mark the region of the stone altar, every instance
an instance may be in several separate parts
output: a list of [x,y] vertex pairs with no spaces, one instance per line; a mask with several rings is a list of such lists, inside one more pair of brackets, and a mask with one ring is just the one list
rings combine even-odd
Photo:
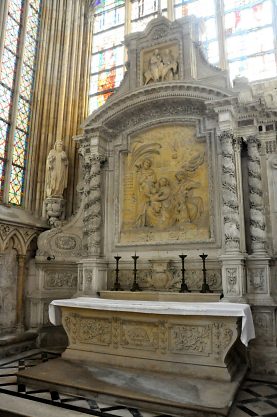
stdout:
[[18,378],[20,383],[40,386],[86,396],[96,396],[114,404],[124,404],[136,406],[150,410],[190,416],[226,416],[240,382],[245,374],[246,366],[240,359],[240,344],[248,345],[249,340],[255,336],[251,312],[249,305],[217,302],[202,303],[128,300],[117,300],[85,297],[66,300],[57,300],[50,303],[49,314],[51,322],[56,325],[63,324],[69,339],[69,346],[59,359],[19,373]]

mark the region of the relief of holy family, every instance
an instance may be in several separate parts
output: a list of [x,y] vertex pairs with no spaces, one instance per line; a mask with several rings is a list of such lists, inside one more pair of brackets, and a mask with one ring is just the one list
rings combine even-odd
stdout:
[[137,232],[144,233],[151,231],[156,232],[156,240],[167,237],[163,234],[171,232],[179,239],[178,234],[181,230],[186,234],[185,238],[207,238],[209,229],[209,202],[208,167],[206,155],[206,142],[196,140],[195,126],[167,126],[153,128],[138,135],[125,159],[124,170],[124,188],[123,197],[122,236],[123,240],[132,241]]
[[203,201],[201,196],[195,196],[193,191],[198,188],[200,184],[190,179],[185,171],[177,171],[175,175],[175,184],[174,188],[167,177],[163,177],[158,178],[156,173],[152,166],[152,162],[150,158],[145,158],[138,167],[138,190],[137,213],[135,224],[138,227],[148,227],[167,228],[176,224],[182,225],[185,223],[193,223],[203,214]]

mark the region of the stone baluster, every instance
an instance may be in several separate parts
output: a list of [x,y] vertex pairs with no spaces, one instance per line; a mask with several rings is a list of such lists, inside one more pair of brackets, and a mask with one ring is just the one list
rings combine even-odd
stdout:
[[238,201],[237,186],[233,142],[233,133],[224,130],[219,136],[222,148],[222,187],[223,209],[224,232],[225,248],[225,252],[239,252],[240,248],[239,206]]
[[250,136],[247,138],[248,154],[248,178],[249,194],[250,216],[250,225],[251,245],[252,253],[255,254],[259,253],[266,254],[266,240],[265,221],[263,197],[263,189],[261,175],[261,167],[259,151],[259,140],[254,136]]

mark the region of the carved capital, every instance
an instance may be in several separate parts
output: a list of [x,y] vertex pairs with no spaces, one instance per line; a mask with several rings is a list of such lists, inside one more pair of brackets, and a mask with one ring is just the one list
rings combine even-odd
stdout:
[[246,140],[246,142],[248,146],[248,148],[251,146],[259,147],[261,146],[261,142],[260,142],[259,138],[253,135],[249,135],[251,136],[247,136],[245,142]]

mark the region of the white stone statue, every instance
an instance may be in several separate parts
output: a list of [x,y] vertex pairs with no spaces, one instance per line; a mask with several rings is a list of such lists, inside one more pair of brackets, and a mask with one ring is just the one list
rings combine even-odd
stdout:
[[68,159],[66,154],[63,148],[63,141],[55,141],[54,149],[50,150],[49,154],[47,158],[46,169],[46,197],[63,197],[64,190],[67,186],[68,170]]

